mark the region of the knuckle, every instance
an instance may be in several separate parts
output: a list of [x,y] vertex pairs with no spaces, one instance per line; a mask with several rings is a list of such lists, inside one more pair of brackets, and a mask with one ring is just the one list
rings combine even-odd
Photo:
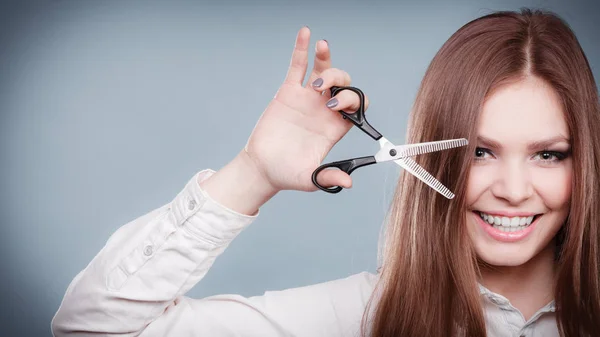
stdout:
[[335,68],[329,68],[325,70],[324,70],[322,74],[324,78],[325,77],[331,82],[335,84],[337,84],[337,69]]
[[351,77],[349,73],[344,71],[343,73],[344,75],[345,84],[350,86],[351,80],[352,82]]
[[318,75],[326,82],[331,85],[342,86],[349,86],[352,81],[350,74],[347,72],[337,68],[328,68],[321,71]]
[[338,100],[340,101],[340,105],[344,107],[354,108],[358,108],[359,102],[359,98],[357,94],[353,92],[346,90],[341,92],[340,92]]
[[344,71],[340,69],[336,69],[336,75],[337,79],[341,85],[347,86],[348,85],[351,83],[351,78],[348,72]]
[[346,72],[340,69],[336,68],[328,68],[322,72],[322,76],[328,78],[332,84],[340,86],[342,85],[346,85],[347,82],[348,84],[348,76]]
[[324,69],[322,72],[323,77],[330,76],[330,74],[333,68],[326,68],[328,69]]

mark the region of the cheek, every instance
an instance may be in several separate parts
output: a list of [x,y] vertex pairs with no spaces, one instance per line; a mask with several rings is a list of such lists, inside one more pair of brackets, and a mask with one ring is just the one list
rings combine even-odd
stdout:
[[467,205],[473,204],[482,193],[489,187],[490,181],[490,170],[483,166],[471,166],[467,187],[467,192],[466,199]]
[[535,184],[535,188],[537,192],[542,198],[545,205],[552,210],[559,210],[565,208],[568,204],[570,200],[572,188],[572,166],[569,160],[564,166],[553,169],[542,169],[536,175]]

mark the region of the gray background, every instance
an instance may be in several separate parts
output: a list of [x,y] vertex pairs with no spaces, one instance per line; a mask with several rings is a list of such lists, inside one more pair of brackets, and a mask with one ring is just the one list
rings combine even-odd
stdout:
[[[556,11],[571,24],[589,58],[596,78],[600,80],[599,3],[576,1],[419,1],[245,1],[209,1],[44,1],[0,4],[0,197],[2,229],[0,251],[0,334],[4,336],[48,336],[51,320],[71,279],[92,259],[112,233],[123,224],[171,200],[197,170],[222,167],[241,149],[257,120],[284,78],[298,28],[308,24],[313,31],[312,44],[322,37],[329,41],[335,66],[351,73],[354,83],[371,97],[370,120],[392,143],[403,143],[407,115],[426,67],[443,42],[465,22],[494,10],[534,6]],[[400,169],[391,163],[353,172],[354,188],[339,194],[282,192],[261,209],[261,217],[234,241],[201,283],[188,293],[194,298],[220,293],[261,294],[266,290],[301,286],[343,277],[366,270],[375,271],[378,234]],[[326,161],[373,154],[378,145],[355,128],[332,150]]]

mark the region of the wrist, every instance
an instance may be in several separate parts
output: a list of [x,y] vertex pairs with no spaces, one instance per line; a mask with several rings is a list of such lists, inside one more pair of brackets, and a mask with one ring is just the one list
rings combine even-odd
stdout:
[[199,184],[211,198],[224,206],[241,214],[252,215],[256,214],[259,208],[279,191],[271,185],[258,168],[254,162],[245,151],[241,151],[234,159],[210,177]]

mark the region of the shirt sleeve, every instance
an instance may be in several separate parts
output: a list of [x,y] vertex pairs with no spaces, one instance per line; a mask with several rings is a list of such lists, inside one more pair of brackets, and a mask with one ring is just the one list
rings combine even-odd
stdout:
[[255,336],[354,336],[359,331],[362,315],[371,293],[376,276],[367,272],[351,275],[345,278],[308,286],[277,291],[266,291],[262,296],[246,297],[233,294],[224,294],[198,299],[189,298],[184,295],[204,277],[216,259],[239,233],[256,219],[258,213],[251,216],[240,214],[217,203],[201,189],[199,182],[213,174],[213,170],[204,170],[195,175],[171,202],[122,226],[110,237],[105,245],[86,267],[78,273],[69,285],[60,306],[51,323],[53,336]]

